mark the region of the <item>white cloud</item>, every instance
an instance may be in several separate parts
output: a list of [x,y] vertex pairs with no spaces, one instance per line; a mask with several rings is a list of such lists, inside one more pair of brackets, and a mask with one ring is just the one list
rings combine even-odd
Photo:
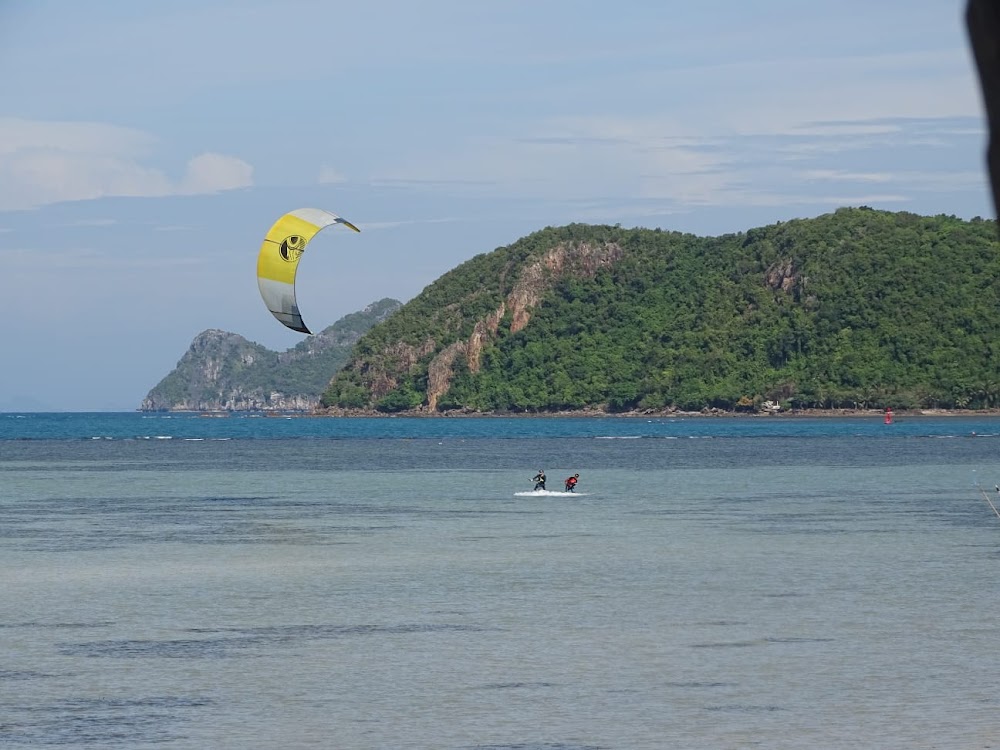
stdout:
[[881,135],[897,133],[902,129],[897,125],[885,123],[862,123],[848,122],[846,123],[813,123],[791,126],[787,133],[779,133],[797,136],[836,136],[847,137],[871,135]]
[[357,226],[365,231],[375,231],[387,229],[393,229],[405,226],[428,224],[455,223],[464,220],[457,218],[430,218],[432,219],[412,220],[380,221],[372,222],[358,222]]
[[785,202],[809,205],[814,204],[825,204],[831,206],[850,206],[904,203],[912,201],[912,196],[895,193],[859,193],[855,194],[808,196],[788,196]]
[[157,196],[216,192],[251,185],[253,169],[248,163],[234,157],[210,153],[202,154],[190,160],[181,180],[173,180],[161,169],[148,164],[156,139],[145,132],[103,123],[83,122],[49,122],[0,117],[0,210],[27,209],[58,202],[91,199],[109,196]]
[[234,157],[213,153],[205,153],[195,157],[188,162],[185,175],[178,188],[178,192],[193,194],[203,194],[252,186],[253,167],[246,162]]
[[119,157],[134,156],[147,152],[156,141],[151,135],[137,130],[103,123],[81,122],[34,121],[17,118],[0,117],[0,157],[31,150],[55,150],[73,153],[85,153],[93,156],[114,155]]
[[598,116],[554,119],[532,125],[528,136],[481,138],[456,145],[446,157],[438,153],[416,155],[380,178],[385,180],[439,182],[445,190],[455,185],[487,185],[499,193],[530,199],[591,200],[603,196],[627,196],[637,199],[670,199],[684,204],[701,205],[733,181],[725,166],[731,154],[702,148],[709,139],[679,135],[678,125],[669,117]]
[[804,176],[808,179],[823,181],[842,181],[865,182],[881,183],[891,181],[893,176],[886,173],[876,173],[854,172],[832,169],[817,169],[805,171]]
[[0,189],[0,209],[31,208],[50,203],[96,198],[111,195],[123,196],[164,195],[170,192],[170,181],[160,172],[123,157],[44,148],[29,148],[0,157],[0,171],[4,176]]
[[[46,275],[68,272],[75,274],[88,273],[100,273],[112,270],[136,270],[144,272],[175,268],[188,268],[204,266],[209,262],[206,258],[175,255],[159,255],[152,257],[111,252],[99,247],[79,246],[58,250],[44,250]],[[11,273],[23,271],[37,271],[40,249],[18,247],[9,249],[0,249],[0,260]]]
[[[604,196],[661,201],[665,210],[726,203],[751,206],[767,201],[827,200],[815,195],[824,182],[840,185],[855,182],[860,193],[888,184],[885,200],[894,202],[920,188],[898,182],[900,167],[933,169],[944,158],[928,151],[961,147],[960,141],[981,132],[972,125],[981,115],[981,104],[965,50],[958,44],[942,48],[870,52],[878,46],[853,51],[821,46],[815,50],[796,46],[757,50],[738,61],[722,56],[723,62],[652,65],[638,71],[626,66],[608,66],[609,72],[535,88],[538,115],[499,123],[493,135],[454,138],[421,154],[409,154],[378,172],[377,179],[399,182],[485,183],[498,193],[529,198],[592,199]],[[951,169],[970,168],[952,157]]]
[[[941,159],[928,154],[930,140],[937,149],[950,148],[977,132],[970,111],[969,83],[944,74],[922,88],[917,81],[882,80],[854,85],[851,96],[830,96],[802,84],[780,93],[777,88],[745,94],[737,86],[725,100],[697,102],[682,111],[599,113],[544,118],[520,125],[519,132],[459,140],[446,151],[433,150],[401,160],[377,178],[396,182],[421,181],[426,184],[484,183],[497,193],[531,198],[592,199],[611,196],[661,204],[663,212],[710,205],[756,206],[841,201],[898,203],[931,186],[974,187],[966,162],[951,162],[949,171],[930,167]],[[816,188],[823,183],[857,183],[859,196],[822,196]],[[867,185],[891,185],[884,194],[870,195]],[[891,71],[900,60],[889,57],[882,65]],[[929,96],[942,109],[924,103]]]
[[110,218],[94,218],[76,221],[66,225],[68,226],[79,227],[105,227],[117,225],[120,222],[116,219]]

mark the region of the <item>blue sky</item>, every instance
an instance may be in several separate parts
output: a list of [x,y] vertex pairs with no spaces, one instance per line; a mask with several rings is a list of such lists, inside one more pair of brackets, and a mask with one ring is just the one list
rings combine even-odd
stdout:
[[0,410],[131,410],[174,365],[200,331],[219,327],[282,351],[302,339],[273,320],[258,297],[254,273],[261,238],[278,214],[302,206],[326,207],[361,226],[360,236],[334,228],[318,235],[299,268],[299,301],[306,321],[315,331],[383,296],[409,300],[448,269],[540,228],[575,221],[656,227],[713,236],[856,204],[927,214],[993,217],[983,164],[986,125],[963,21],[964,1],[931,0],[753,1],[436,0],[173,2],[3,0],[0,9],[0,288],[7,312],[0,324]]

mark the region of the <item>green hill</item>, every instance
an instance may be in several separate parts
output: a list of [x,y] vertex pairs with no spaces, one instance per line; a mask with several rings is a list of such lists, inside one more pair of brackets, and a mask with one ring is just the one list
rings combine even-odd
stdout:
[[548,228],[456,267],[359,340],[347,365],[333,379],[320,402],[331,409],[354,409],[539,413],[594,408],[612,411],[678,409],[753,409],[766,399],[801,408],[980,408],[1000,405],[1000,248],[995,221],[879,211],[861,207],[717,237],[700,237],[668,231],[582,225]]
[[311,410],[317,406],[320,395],[334,373],[348,361],[352,347],[365,332],[397,310],[402,303],[391,299],[383,299],[358,312],[347,315],[315,336],[309,336],[294,347],[280,354],[237,334],[215,329],[206,330],[197,336],[174,370],[150,391],[139,407],[143,411],[185,410],[190,411],[280,410]]

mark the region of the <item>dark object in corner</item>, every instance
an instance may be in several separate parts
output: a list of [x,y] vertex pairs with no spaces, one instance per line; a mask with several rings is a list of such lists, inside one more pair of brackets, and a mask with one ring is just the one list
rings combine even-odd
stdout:
[[966,23],[982,89],[988,124],[989,140],[986,159],[992,188],[996,216],[1000,219],[1000,0],[968,0],[966,11]]

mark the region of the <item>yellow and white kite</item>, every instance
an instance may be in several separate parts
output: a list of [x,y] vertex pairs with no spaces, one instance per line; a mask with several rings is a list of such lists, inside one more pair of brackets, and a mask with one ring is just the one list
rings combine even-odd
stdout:
[[269,230],[261,247],[257,265],[257,278],[261,297],[274,317],[290,329],[307,334],[312,333],[304,324],[295,298],[295,278],[300,258],[308,243],[319,231],[333,224],[341,224],[357,232],[361,232],[354,224],[325,210],[313,208],[302,208],[290,212],[279,218]]

